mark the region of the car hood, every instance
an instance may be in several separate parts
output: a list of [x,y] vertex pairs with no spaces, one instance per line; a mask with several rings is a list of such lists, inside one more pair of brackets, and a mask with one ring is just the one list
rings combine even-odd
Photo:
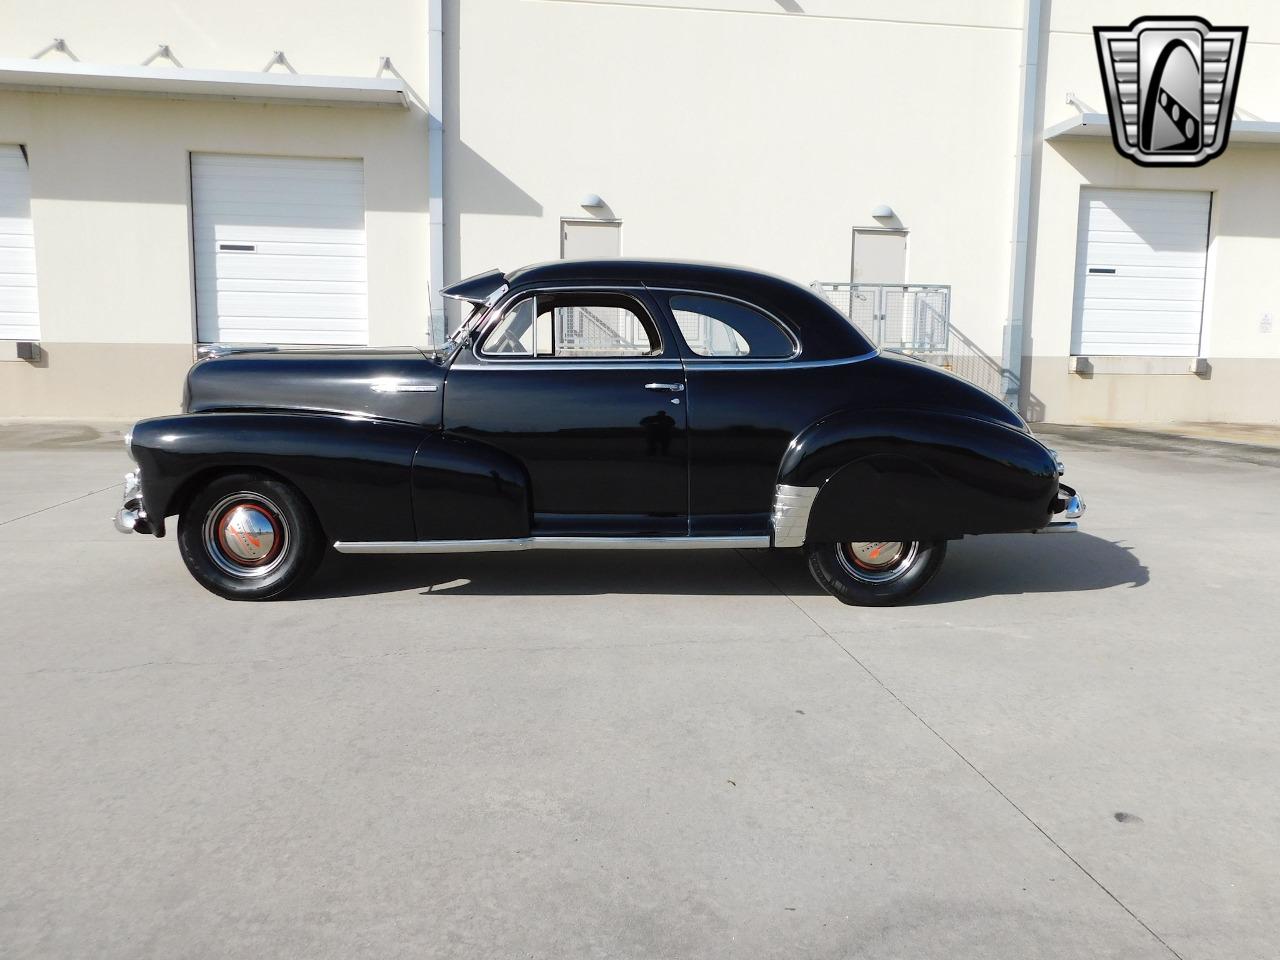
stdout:
[[281,411],[351,415],[440,427],[445,370],[425,353],[413,348],[345,348],[341,349],[264,349],[219,353],[197,362],[187,375],[183,407],[187,413],[222,411]]

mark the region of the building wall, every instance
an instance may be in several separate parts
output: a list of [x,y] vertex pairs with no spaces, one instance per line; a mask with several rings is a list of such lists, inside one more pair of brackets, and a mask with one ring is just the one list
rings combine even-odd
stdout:
[[[1031,407],[1039,419],[1057,422],[1108,422],[1213,421],[1280,422],[1280,286],[1280,146],[1231,142],[1225,154],[1202,167],[1191,169],[1144,169],[1117,154],[1109,138],[1056,139],[1043,145],[1029,345]],[[1213,193],[1201,351],[1209,361],[1208,375],[1194,375],[1186,362],[1098,361],[1092,377],[1069,373],[1079,196],[1085,186],[1137,189],[1201,190]],[[1094,112],[1106,112],[1092,31],[1094,25],[1125,24],[1152,11],[1145,4],[1084,1],[1054,4],[1045,81],[1045,128],[1076,114],[1065,98],[1071,92]],[[1249,25],[1236,107],[1261,119],[1280,120],[1280,7],[1263,3],[1217,2],[1194,4],[1196,11],[1217,25]],[[1276,318],[1269,333],[1264,331],[1263,314]]]
[[853,227],[877,225],[870,211],[888,203],[909,231],[908,280],[952,284],[954,322],[998,358],[1007,305],[1022,6],[1021,2],[882,2],[878,0],[733,0],[651,3],[453,0],[446,20],[446,206],[450,276],[559,257],[559,218],[592,216],[578,204],[585,193],[598,193],[609,206],[601,215],[621,218],[623,255],[683,257],[735,262],[804,281],[849,281]]
[[[183,374],[193,358],[195,319],[190,220],[190,152],[207,152],[362,158],[365,178],[370,340],[377,344],[425,343],[428,320],[427,120],[422,109],[292,106],[100,95],[0,92],[0,142],[23,144],[29,153],[43,361],[0,362],[0,415],[127,417],[177,410]],[[166,2],[19,4],[0,2],[0,56],[29,57],[58,35],[84,63],[138,64],[164,39],[186,67],[257,71],[281,48],[299,73],[373,76],[381,56],[388,56],[414,89],[426,88],[426,4],[406,0],[383,4],[385,19],[339,3],[278,2],[265,19],[258,4],[238,2],[189,8]]]
[[[1023,0],[449,0],[445,0],[445,278],[559,257],[561,217],[620,218],[624,254],[699,258],[742,263],[807,281],[849,279],[853,227],[901,226],[909,230],[908,281],[953,285],[952,322],[982,353],[998,360],[1008,313]],[[155,0],[0,2],[0,57],[29,57],[57,36],[85,63],[138,64],[162,38],[187,67],[259,71],[277,49],[302,73],[370,76],[388,55],[418,98],[410,111],[185,101],[134,97],[0,92],[0,143],[22,143],[29,151],[44,360],[0,362],[0,415],[125,417],[174,410],[195,337],[188,158],[193,151],[362,158],[365,171],[370,340],[376,344],[427,342],[429,244],[427,161],[427,0],[385,0],[376,11],[328,0],[276,0],[269,8],[244,0],[202,6]],[[1280,420],[1273,383],[1280,372],[1280,322],[1264,334],[1262,315],[1280,319],[1280,147],[1233,144],[1226,155],[1195,171],[1144,170],[1116,155],[1108,141],[1079,139],[1039,145],[1027,332],[1029,411],[1035,418],[1062,421],[1189,419]],[[1178,371],[1169,363],[1101,364],[1090,378],[1069,373],[1078,193],[1082,186],[1210,189],[1214,197],[1205,320],[1207,376]],[[1141,3],[1060,0],[1051,5],[1047,46],[1041,54],[1044,128],[1073,115],[1069,92],[1098,112],[1105,110],[1091,29],[1153,12]],[[1280,6],[1220,0],[1194,4],[1212,22],[1251,26],[1237,108],[1280,120]],[[870,211],[882,203],[895,208],[897,220],[876,223]],[[579,206],[587,192],[605,198],[603,211]]]

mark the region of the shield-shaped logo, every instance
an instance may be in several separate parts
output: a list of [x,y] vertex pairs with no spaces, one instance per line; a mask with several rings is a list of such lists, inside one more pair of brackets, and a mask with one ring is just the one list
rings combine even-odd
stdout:
[[1199,166],[1220,155],[1227,146],[1247,27],[1215,27],[1200,17],[1141,17],[1126,27],[1094,27],[1094,33],[1115,147],[1123,155],[1143,166]]

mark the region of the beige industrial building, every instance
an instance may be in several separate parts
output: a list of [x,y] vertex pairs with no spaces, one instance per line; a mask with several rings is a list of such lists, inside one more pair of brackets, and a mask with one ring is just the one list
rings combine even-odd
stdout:
[[[578,255],[672,256],[741,263],[827,286],[864,323],[896,324],[908,308],[883,292],[906,287],[946,321],[931,358],[1006,394],[1032,418],[1059,422],[1280,421],[1280,7],[1266,2],[1199,2],[1190,10],[1088,0],[390,0],[363,6],[315,0],[195,4],[166,0],[0,0],[0,412],[0,416],[130,417],[175,410],[184,373],[202,343],[431,344],[453,323],[438,295],[441,284],[483,269]],[[1201,168],[1148,169],[1122,158],[1112,145],[1092,29],[1163,12],[1249,28],[1229,149]]]

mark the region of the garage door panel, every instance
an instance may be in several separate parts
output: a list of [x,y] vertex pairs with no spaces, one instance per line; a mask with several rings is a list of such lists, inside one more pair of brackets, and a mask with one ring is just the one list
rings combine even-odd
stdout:
[[1090,275],[1085,278],[1084,293],[1086,300],[1097,298],[1122,299],[1133,301],[1135,309],[1144,309],[1147,301],[1157,299],[1192,301],[1198,305],[1201,301],[1203,286],[1202,278],[1181,279],[1159,278],[1123,277],[1104,275]]
[[[367,342],[367,277],[362,166],[359,160],[194,155],[192,163],[198,330],[202,341],[289,343],[362,344]],[[223,250],[229,244],[250,249]]]
[[1077,268],[1072,353],[1148,356],[1194,356],[1198,353],[1202,320],[1210,194],[1185,191],[1150,191],[1086,188],[1081,192],[1077,245]]
[[[1114,333],[1120,330],[1135,334],[1142,334],[1147,325],[1138,319],[1137,324],[1132,310],[1095,310],[1093,314],[1093,324],[1089,330],[1089,334]],[[1186,311],[1164,311],[1165,320],[1164,329],[1147,331],[1154,340],[1160,338],[1167,334],[1175,334],[1181,337],[1186,334],[1199,334],[1199,313]]]
[[216,248],[218,244],[231,243],[260,243],[287,244],[302,253],[307,253],[306,244],[334,244],[355,248],[355,255],[364,256],[364,231],[318,224],[300,216],[289,220],[264,218],[258,223],[241,222],[222,224],[215,233],[198,237],[197,247]]
[[198,280],[237,279],[253,278],[291,280],[313,279],[364,283],[366,274],[363,261],[357,258],[310,256],[264,255],[259,253],[251,255],[223,254],[214,256],[207,265],[202,265],[198,272]]
[[0,145],[0,339],[39,340],[40,334],[34,238],[30,207],[30,178],[26,159],[18,145]]
[[1154,299],[1135,305],[1131,300],[1098,297],[1086,299],[1086,304],[1092,311],[1118,311],[1131,312],[1150,311],[1166,313],[1188,312],[1200,316],[1198,301],[1174,300],[1160,300]]
[[[348,212],[334,213],[317,204],[307,205],[299,204],[291,206],[275,202],[257,204],[247,200],[245,203],[212,205],[206,208],[206,213],[218,218],[219,226],[213,236],[214,240],[223,240],[240,230],[264,227],[292,228],[297,227],[310,227],[325,232],[336,231],[334,238],[341,242],[358,242],[358,238],[363,235],[363,224],[358,221],[353,222]],[[320,233],[315,239],[329,241],[324,233]],[[339,239],[342,231],[347,231],[347,240]],[[278,233],[283,237],[289,237],[288,233]]]
[[270,343],[289,344],[347,345],[352,342],[351,338],[358,325],[349,321],[335,321],[322,318],[296,318],[297,328],[281,327],[277,318],[227,318],[228,342],[254,343],[259,342],[268,342],[266,338],[271,337]]
[[224,291],[216,294],[216,305],[220,316],[233,317],[256,313],[259,317],[280,319],[282,327],[288,326],[290,320],[309,317],[359,319],[363,316],[364,293],[355,295],[329,292],[323,293],[303,293],[256,290],[249,292]]
[[1200,250],[1187,250],[1167,248],[1159,249],[1143,245],[1113,243],[1095,241],[1090,242],[1089,257],[1089,266],[1112,266],[1141,268],[1143,275],[1152,275],[1152,271],[1173,269],[1187,271],[1197,276],[1203,276],[1204,264],[1203,243]]
[[307,278],[294,280],[274,278],[266,279],[255,277],[236,278],[224,276],[221,280],[210,277],[197,277],[197,282],[203,283],[205,289],[217,292],[251,292],[256,291],[310,293],[320,292],[359,295],[363,296],[367,294],[366,284],[361,280],[345,280],[327,278],[322,280]]

